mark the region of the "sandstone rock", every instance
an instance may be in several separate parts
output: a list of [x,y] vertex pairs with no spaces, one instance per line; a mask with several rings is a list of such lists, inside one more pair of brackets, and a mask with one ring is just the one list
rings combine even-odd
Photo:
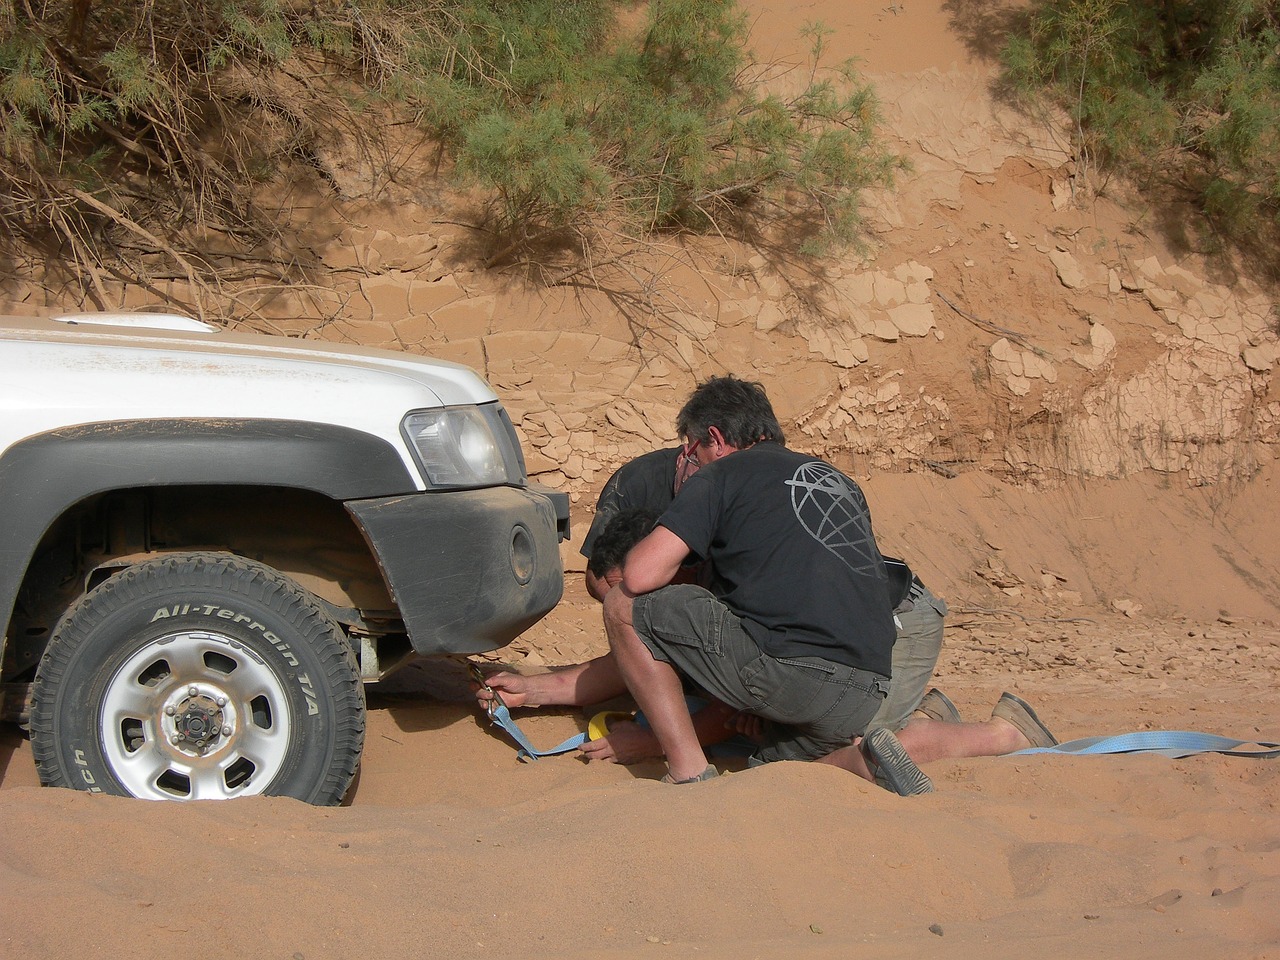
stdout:
[[760,304],[754,315],[757,330],[767,332],[775,329],[788,319],[786,314],[776,302],[771,300]]
[[482,338],[486,353],[492,366],[503,365],[527,369],[530,357],[548,358],[560,334],[553,331],[513,331],[492,333]]
[[915,283],[926,283],[934,278],[934,273],[931,268],[912,259],[894,268],[893,274],[895,278],[908,285]]
[[1260,373],[1270,372],[1280,357],[1280,344],[1274,342],[1248,346],[1242,351],[1242,359],[1251,370]]
[[559,436],[552,438],[539,448],[543,454],[556,462],[557,466],[565,461],[571,452],[567,437]]
[[697,369],[700,364],[700,352],[695,343],[687,334],[681,332],[676,335],[675,342],[675,349],[683,365],[690,369]]
[[1145,281],[1147,285],[1163,279],[1166,273],[1156,257],[1153,256],[1134,262],[1135,277],[1140,280]]
[[1139,612],[1143,609],[1143,605],[1127,598],[1119,598],[1111,601],[1112,608],[1129,618],[1136,617]]
[[539,424],[548,438],[554,439],[567,436],[567,431],[563,421],[555,410],[545,409],[525,417],[525,421]]
[[466,294],[451,274],[434,281],[427,281],[414,277],[407,286],[407,302],[409,311],[416,314],[429,313],[463,298]]
[[[486,375],[485,364],[486,360],[483,343],[479,338],[469,338],[467,339],[451,339],[446,342],[437,341],[432,343],[429,351],[432,356],[461,364]],[[509,404],[512,393],[508,393],[504,398]]]
[[931,289],[926,281],[914,281],[907,284],[906,291],[907,301],[912,304],[926,304],[930,300],[931,294]]
[[1073,353],[1073,359],[1081,366],[1087,369],[1092,370],[1100,366],[1110,358],[1116,347],[1116,338],[1102,323],[1093,323],[1090,328],[1089,335],[1090,349],[1088,353]]
[[754,323],[759,311],[759,298],[752,298],[748,301],[738,300],[730,300],[717,305],[715,323],[721,326],[736,326],[748,320]]
[[689,312],[679,312],[674,314],[672,320],[677,328],[695,340],[704,340],[709,337],[715,332],[716,326],[715,321],[706,316]]
[[1227,313],[1227,299],[1217,291],[1209,289],[1202,289],[1189,298],[1188,309],[1196,310],[1207,318],[1224,318]]
[[490,332],[491,322],[495,305],[492,297],[460,299],[437,309],[430,315],[437,326],[450,340],[455,337],[466,338],[474,338],[486,336]]
[[606,418],[611,425],[618,429],[656,443],[658,438],[647,422],[647,418],[635,409],[631,402],[626,400],[620,400],[608,407],[605,412]]
[[1193,297],[1200,293],[1205,285],[1205,281],[1189,271],[1177,265],[1172,265],[1164,271],[1174,290],[1183,296],[1188,298]]
[[[362,278],[359,285],[361,293],[371,312],[371,319],[377,322],[390,323],[403,318],[411,312],[409,306],[409,290],[412,280],[403,274],[391,273]],[[414,310],[414,314],[426,311]]]
[[873,302],[875,295],[874,287],[875,273],[865,271],[844,276],[835,285],[837,291],[853,303],[865,306]]
[[1023,375],[1030,379],[1042,379],[1049,383],[1055,383],[1057,379],[1057,369],[1051,361],[1031,351],[1022,351]]
[[1158,311],[1174,310],[1182,308],[1182,299],[1176,292],[1151,285],[1147,285],[1142,292],[1150,304]]
[[1071,253],[1058,249],[1054,249],[1049,252],[1048,256],[1056,271],[1060,282],[1069,289],[1081,289],[1087,286],[1088,282],[1077,260]]
[[866,362],[869,358],[869,352],[864,341],[857,333],[846,328],[829,328],[814,322],[806,322],[799,327],[797,331],[808,343],[811,352],[818,354],[838,366],[847,369]]
[[545,454],[541,448],[535,447],[531,448],[526,445],[525,450],[526,468],[529,476],[537,476],[558,470],[559,466],[558,462]]
[[649,428],[659,441],[666,443],[672,443],[679,437],[675,426],[678,411],[676,407],[648,400],[644,401],[646,416],[646,422]]
[[581,455],[577,453],[570,453],[566,458],[561,468],[561,470],[568,479],[573,480],[581,479],[584,473],[583,466],[583,459]]
[[860,307],[854,307],[849,312],[848,319],[851,326],[858,336],[876,336],[878,328],[877,322],[867,310]]
[[901,332],[895,323],[888,316],[873,317],[871,335],[884,342],[897,342],[900,338]]
[[348,341],[355,344],[387,348],[398,347],[392,326],[388,323],[359,320],[343,320],[334,325]]
[[891,322],[903,335],[921,337],[929,333],[935,327],[935,320],[932,305],[909,303],[890,309],[888,315]]
[[1018,375],[1022,374],[1021,353],[1007,338],[1001,337],[994,342],[989,349],[990,356],[995,360],[1008,366],[1010,372]]
[[873,285],[874,293],[874,303],[883,308],[889,308],[907,301],[906,286],[902,281],[883,273],[877,273],[874,277]]
[[441,331],[431,316],[410,316],[403,319],[394,321],[392,325],[395,336],[400,342],[406,345],[427,345],[442,339]]
[[439,246],[439,241],[430,235],[422,234],[402,236],[377,228],[365,241],[379,256],[382,268],[409,271],[416,271],[432,261]]

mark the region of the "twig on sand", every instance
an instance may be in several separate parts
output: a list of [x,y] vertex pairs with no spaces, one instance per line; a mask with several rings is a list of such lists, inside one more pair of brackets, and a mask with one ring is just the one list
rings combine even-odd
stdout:
[[930,470],[948,479],[954,479],[959,475],[957,470],[954,469],[946,463],[939,461],[926,458],[920,458],[920,463]]
[[934,293],[948,306],[959,315],[982,329],[999,336],[1004,337],[1045,359],[1052,359],[1046,351],[1030,343],[1025,336],[1017,332],[978,317],[960,308],[939,290],[935,288]]

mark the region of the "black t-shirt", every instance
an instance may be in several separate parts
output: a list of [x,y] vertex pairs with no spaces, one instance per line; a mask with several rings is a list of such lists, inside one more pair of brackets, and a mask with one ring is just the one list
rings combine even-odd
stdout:
[[649,452],[621,466],[606,483],[599,497],[593,519],[580,550],[582,556],[589,558],[596,539],[611,519],[623,509],[646,508],[660,515],[672,501],[677,459],[683,448],[677,447]]
[[742,619],[746,630],[765,652],[775,657],[815,656],[889,677],[895,631],[884,562],[875,541],[866,499],[856,483],[825,462],[772,443],[760,443],[709,464],[689,478],[658,522],[680,537],[694,553],[713,563],[716,581],[711,589]]

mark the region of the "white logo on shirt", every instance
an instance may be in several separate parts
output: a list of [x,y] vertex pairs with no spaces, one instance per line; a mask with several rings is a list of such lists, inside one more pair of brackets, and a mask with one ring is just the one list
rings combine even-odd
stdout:
[[791,498],[796,517],[807,532],[855,572],[874,575],[880,555],[872,537],[865,500],[860,490],[852,481],[830,465],[820,461],[810,461],[799,466],[791,480],[785,481],[791,489]]

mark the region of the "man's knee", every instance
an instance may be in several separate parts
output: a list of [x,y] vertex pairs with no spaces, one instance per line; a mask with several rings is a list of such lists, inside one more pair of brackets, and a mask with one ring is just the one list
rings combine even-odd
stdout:
[[605,596],[603,602],[603,614],[606,630],[612,638],[617,627],[632,628],[632,607],[634,598],[621,589],[612,589]]

